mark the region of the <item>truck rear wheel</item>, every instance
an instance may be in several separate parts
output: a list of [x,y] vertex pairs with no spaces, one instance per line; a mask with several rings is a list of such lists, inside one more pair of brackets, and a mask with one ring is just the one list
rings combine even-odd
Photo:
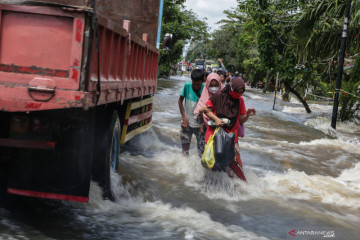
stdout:
[[117,111],[113,111],[113,113],[108,115],[109,117],[104,116],[102,112],[98,114],[102,115],[97,118],[95,139],[94,146],[93,173],[93,180],[97,181],[102,188],[103,192],[103,198],[106,199],[114,200],[111,181],[111,171],[117,171],[118,167],[118,160],[120,153],[120,145],[121,129],[120,120]]
[[114,200],[111,177],[111,171],[117,171],[118,167],[118,158],[120,154],[120,146],[121,128],[120,121],[117,112],[115,111],[112,117],[111,122],[109,134],[111,135],[109,137],[108,148],[106,152],[106,172],[104,178],[105,176],[105,184],[103,187],[103,197],[106,199]]

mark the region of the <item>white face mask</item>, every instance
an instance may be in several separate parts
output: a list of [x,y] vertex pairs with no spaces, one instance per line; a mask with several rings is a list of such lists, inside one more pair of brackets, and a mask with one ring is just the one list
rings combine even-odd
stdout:
[[219,87],[210,87],[209,90],[210,93],[215,94],[219,89]]

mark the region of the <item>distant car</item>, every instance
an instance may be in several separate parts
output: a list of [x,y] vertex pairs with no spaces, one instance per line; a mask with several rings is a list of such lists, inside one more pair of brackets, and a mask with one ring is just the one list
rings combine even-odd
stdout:
[[262,81],[258,81],[257,88],[258,88],[262,89],[263,87],[263,82]]
[[194,64],[196,69],[206,70],[205,69],[205,63],[204,59],[196,59]]

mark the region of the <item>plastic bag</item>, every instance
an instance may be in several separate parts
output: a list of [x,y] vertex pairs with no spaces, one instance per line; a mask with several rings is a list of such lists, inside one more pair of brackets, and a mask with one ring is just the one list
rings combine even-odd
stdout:
[[205,148],[204,152],[201,158],[201,163],[204,168],[208,169],[212,169],[215,164],[214,147],[214,141],[213,139],[215,134],[218,132],[219,128],[217,128],[214,132],[214,134],[210,136],[206,145]]
[[234,142],[235,138],[235,134],[231,132],[232,133],[228,133],[222,128],[220,128],[214,135],[214,150],[215,162],[214,166],[217,168],[221,168],[227,166],[234,160],[235,156],[235,144]]

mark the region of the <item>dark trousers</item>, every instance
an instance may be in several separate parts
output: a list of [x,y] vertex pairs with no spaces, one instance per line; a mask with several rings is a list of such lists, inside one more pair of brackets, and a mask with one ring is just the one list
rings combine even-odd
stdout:
[[192,137],[192,135],[195,135],[197,142],[197,147],[199,156],[201,156],[204,150],[204,138],[205,134],[200,132],[200,128],[195,128],[189,127],[188,130],[182,128],[180,132],[180,136],[182,145],[182,150],[184,155],[188,156],[189,154],[190,145]]

